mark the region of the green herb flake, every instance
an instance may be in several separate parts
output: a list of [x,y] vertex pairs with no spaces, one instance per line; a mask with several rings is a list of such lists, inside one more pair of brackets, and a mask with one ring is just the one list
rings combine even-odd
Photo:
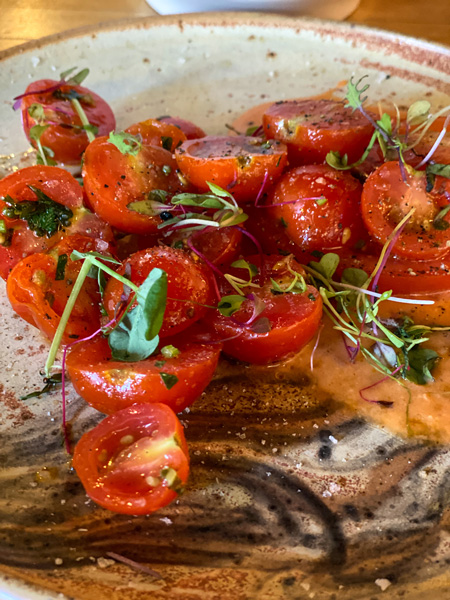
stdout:
[[160,376],[167,390],[169,390],[176,385],[178,381],[178,377],[176,375],[168,373],[161,371]]
[[158,360],[160,361],[155,361],[154,366],[157,368],[162,368],[166,363],[166,361],[164,360]]
[[177,358],[180,354],[180,350],[175,347],[172,345],[167,345],[161,348],[161,353],[166,359]]
[[59,255],[56,268],[55,281],[59,281],[64,280],[65,276],[65,271],[68,259],[68,255],[66,254],[62,254],[60,255]]
[[166,150],[171,151],[173,142],[173,138],[168,136],[162,136],[161,139],[161,143],[162,147]]
[[65,206],[54,201],[43,192],[34,186],[29,187],[35,194],[38,200],[16,202],[9,195],[4,198],[6,206],[3,210],[3,214],[9,218],[14,218],[23,220],[27,222],[29,228],[39,237],[45,236],[49,238],[62,229],[70,225],[73,214],[72,210]]
[[49,392],[62,382],[62,374],[60,373],[54,375],[50,377],[44,377],[43,381],[45,386],[41,389],[20,397],[20,400],[25,400],[33,398],[39,397]]
[[280,219],[280,223],[284,228],[288,228],[288,224],[282,216]]
[[325,197],[321,197],[316,200],[316,204],[319,206],[321,206],[325,205],[328,201],[329,200]]

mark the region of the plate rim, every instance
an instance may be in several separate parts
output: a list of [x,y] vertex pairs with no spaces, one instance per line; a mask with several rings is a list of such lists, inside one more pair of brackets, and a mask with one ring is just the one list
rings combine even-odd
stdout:
[[[0,51],[0,62],[19,55],[67,40],[90,35],[94,37],[98,33],[129,30],[134,29],[146,29],[166,25],[178,26],[182,30],[184,25],[197,25],[218,27],[253,26],[268,28],[277,28],[286,27],[299,30],[312,30],[318,33],[330,33],[330,29],[344,37],[354,38],[361,35],[378,42],[383,39],[400,49],[406,45],[427,52],[432,52],[436,54],[436,63],[440,63],[440,57],[450,59],[450,45],[445,45],[422,38],[417,38],[403,34],[367,25],[346,21],[337,21],[305,16],[296,16],[259,12],[206,12],[170,15],[161,15],[141,17],[134,17],[101,22],[69,29],[25,42]],[[450,74],[450,63],[446,70],[433,65],[427,60],[427,66]]]

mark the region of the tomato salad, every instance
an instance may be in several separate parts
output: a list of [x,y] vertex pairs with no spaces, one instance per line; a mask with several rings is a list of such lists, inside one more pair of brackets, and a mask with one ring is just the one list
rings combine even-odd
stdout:
[[[188,482],[189,456],[183,428],[176,414],[193,404],[212,380],[222,354],[247,363],[265,365],[288,360],[310,344],[319,344],[321,321],[328,318],[340,332],[351,362],[361,353],[384,378],[426,384],[439,357],[434,351],[422,346],[438,323],[415,324],[409,316],[385,320],[379,316],[385,303],[433,304],[419,295],[450,288],[450,165],[433,160],[435,152],[445,156],[447,122],[424,101],[413,103],[403,117],[367,110],[364,95],[368,85],[350,80],[345,100],[309,100],[277,102],[265,112],[258,127],[238,135],[208,136],[198,125],[178,116],[154,116],[116,132],[113,111],[101,97],[81,85],[88,71],[62,73],[59,80],[34,81],[18,99],[25,134],[36,149],[37,165],[19,170],[0,181],[0,274],[6,281],[8,297],[16,313],[40,330],[52,342],[46,365],[46,388],[61,380],[64,401],[66,374],[81,397],[107,417],[75,445],[73,464],[89,496],[106,509],[131,514],[148,514],[174,500]],[[78,164],[82,179],[75,179],[64,167]],[[60,347],[63,352],[60,372],[53,363]],[[67,451],[72,451],[64,422]]]

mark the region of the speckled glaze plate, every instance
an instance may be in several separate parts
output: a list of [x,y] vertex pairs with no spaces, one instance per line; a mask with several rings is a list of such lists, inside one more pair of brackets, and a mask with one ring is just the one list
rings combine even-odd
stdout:
[[[417,439],[403,439],[343,409],[311,385],[307,369],[258,369],[224,364],[218,377],[192,409],[181,416],[191,449],[192,475],[186,493],[175,503],[148,518],[117,516],[95,506],[86,496],[62,447],[60,393],[21,402],[19,396],[40,386],[39,372],[45,360],[46,342],[11,312],[1,283],[0,434],[0,598],[103,600],[165,599],[196,600],[277,600],[281,599],[354,600],[390,598],[443,600],[450,597],[447,564],[450,560],[448,449]],[[229,13],[131,21],[60,35],[0,53],[0,135],[3,153],[17,155],[27,149],[18,117],[12,111],[12,98],[23,91],[30,80],[56,75],[72,66],[91,67],[88,85],[112,103],[120,128],[153,115],[175,114],[189,118],[211,133],[225,133],[225,124],[253,105],[266,101],[321,93],[353,75],[369,74],[372,99],[391,98],[400,103],[427,96],[436,106],[450,103],[450,51],[427,43],[345,24],[270,16]],[[75,441],[101,418],[72,393],[68,409]],[[153,569],[157,576],[112,561],[107,553],[115,553]],[[346,380],[337,376],[336,386],[346,386]]]

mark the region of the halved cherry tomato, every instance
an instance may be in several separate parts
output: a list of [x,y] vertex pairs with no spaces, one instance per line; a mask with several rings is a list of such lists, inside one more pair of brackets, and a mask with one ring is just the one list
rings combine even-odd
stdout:
[[86,149],[82,171],[84,184],[89,203],[100,217],[121,231],[142,234],[155,233],[161,221],[159,217],[139,212],[133,203],[147,199],[149,191],[162,189],[172,195],[186,190],[177,175],[177,165],[170,152],[162,148],[143,144],[137,155],[124,154],[105,137],[95,140]]
[[22,120],[25,134],[32,145],[36,148],[36,142],[30,138],[29,131],[38,122],[30,116],[28,111],[33,104],[39,104],[43,106],[48,128],[39,136],[42,146],[49,148],[54,152],[54,159],[59,162],[70,164],[80,163],[82,154],[89,142],[86,132],[83,128],[80,118],[73,107],[69,96],[74,94],[80,103],[91,125],[97,127],[99,136],[106,135],[115,128],[115,117],[109,105],[99,96],[85,87],[67,84],[48,79],[44,79],[30,83],[21,102]]
[[254,200],[263,185],[269,186],[281,176],[287,161],[287,151],[285,145],[277,141],[265,141],[260,138],[245,136],[207,136],[200,139],[186,141],[175,151],[176,161],[181,171],[188,181],[201,191],[210,191],[206,182],[211,182],[227,190],[234,196],[236,200],[241,202]]
[[172,124],[155,119],[147,119],[147,120],[134,124],[126,129],[126,132],[135,135],[140,135],[144,144],[147,145],[159,146],[173,152],[177,146],[187,139],[182,130],[174,124]]
[[198,126],[190,121],[177,117],[168,116],[158,117],[158,121],[169,123],[176,126],[180,128],[185,135],[187,139],[197,139],[206,136],[206,133]]
[[268,138],[280,140],[288,145],[289,162],[291,166],[324,162],[327,154],[331,151],[339,152],[343,156],[347,153],[349,165],[361,157],[369,142],[373,132],[373,128],[369,121],[358,111],[353,112],[351,108],[346,108],[342,102],[322,99],[311,100],[296,100],[279,102],[274,104],[264,113],[263,120],[264,133]]
[[440,258],[450,251],[450,217],[448,213],[442,217],[442,226],[436,220],[442,208],[448,205],[448,195],[450,191],[450,181],[436,176],[436,182],[430,193],[426,191],[427,181],[424,171],[416,171],[407,166],[402,170],[398,162],[393,161],[385,163],[369,176],[364,185],[361,201],[362,216],[370,235],[382,245],[395,228],[411,209],[416,209],[405,226],[393,248],[393,253],[398,256],[411,259],[428,260]]
[[88,495],[99,505],[114,512],[135,515],[149,514],[172,502],[182,490],[187,481],[189,473],[189,455],[182,426],[175,414],[169,407],[161,404],[133,405],[105,418],[92,430],[82,436],[74,451],[73,465]]
[[[73,261],[69,258],[73,250],[104,252],[104,241],[99,249],[97,240],[83,236],[68,236],[46,253],[36,253],[18,262],[9,275],[7,282],[7,294],[13,310],[29,323],[37,328],[51,340],[54,335],[83,261]],[[96,280],[87,278],[78,297],[64,333],[63,340],[64,344],[92,333],[99,328],[100,320],[99,304],[101,300]],[[58,264],[61,256],[65,256],[66,264],[58,269]]]
[[276,185],[269,199],[270,204],[274,205],[273,212],[285,227],[287,236],[302,249],[309,252],[314,250],[337,249],[347,246],[352,247],[360,241],[368,237],[360,213],[361,184],[347,172],[337,171],[326,165],[309,165],[288,171]]
[[[380,274],[377,285],[377,291],[382,292],[390,290],[396,295],[422,294],[450,291],[450,258],[446,256],[438,260],[423,261],[402,259],[390,256]],[[337,271],[338,276],[346,268],[358,268],[364,270],[368,275],[372,273],[380,257],[374,255],[348,252],[340,254],[340,261]]]
[[0,244],[0,275],[3,279],[7,278],[12,268],[22,259],[36,252],[45,252],[61,240],[62,236],[77,233],[89,237],[102,239],[109,243],[113,241],[113,235],[110,226],[82,206],[83,202],[82,188],[72,175],[65,170],[58,167],[48,166],[30,166],[10,174],[0,181],[0,213],[8,206],[4,200],[8,195],[16,202],[33,202],[38,199],[35,192],[28,186],[32,186],[41,191],[53,201],[69,208],[73,213],[69,224],[49,237],[45,236],[39,236],[29,228],[26,221],[18,218],[12,218],[0,214],[0,221],[3,221],[5,231],[2,235],[2,240]]
[[[140,251],[130,256],[117,271],[122,275],[127,272],[131,281],[137,285],[141,285],[149,273],[154,268],[160,268],[167,273],[168,281],[167,301],[163,324],[159,333],[160,337],[166,337],[181,331],[203,316],[214,302],[214,292],[211,283],[211,275],[208,268],[201,262],[196,262],[183,251],[165,247],[156,247]],[[110,279],[106,285],[104,297],[104,304],[109,316],[113,317],[117,307],[120,303],[123,292],[123,285],[115,279]]]
[[[140,362],[122,362],[112,360],[110,348],[106,339],[100,337],[75,345],[67,357],[67,367],[70,378],[76,392],[92,406],[103,413],[110,414],[134,404],[162,403],[167,405],[176,412],[182,411],[199,397],[210,381],[216,368],[221,349],[220,345],[200,345],[177,339],[171,340],[180,354],[170,359],[160,353]],[[176,378],[172,386],[165,383],[163,378],[167,376]]]
[[[303,293],[277,293],[272,291],[273,285],[267,277],[273,278],[282,288],[288,287],[293,280],[293,276],[288,267],[300,274],[305,273],[292,256],[282,259],[277,256],[266,256],[264,270],[266,274],[265,281],[260,288],[249,287],[244,289],[244,294],[253,294],[260,302],[264,303],[264,309],[258,318],[267,318],[270,324],[270,331],[263,333],[255,332],[251,327],[245,325],[253,315],[255,304],[251,299],[244,300],[239,310],[230,317],[224,316],[217,311],[210,316],[205,324],[223,344],[224,353],[240,360],[254,364],[265,364],[280,360],[292,353],[300,351],[316,333],[322,316],[322,301],[317,289],[308,285]],[[252,257],[247,260],[254,264],[259,264],[259,257]],[[258,283],[258,277],[253,281]]]
[[189,252],[191,251],[191,246],[198,251],[200,258],[204,258],[208,262],[218,266],[227,266],[238,256],[241,247],[242,235],[241,231],[235,227],[225,227],[223,228],[210,228],[213,230],[200,231],[188,236],[184,235],[182,230],[175,232],[168,237],[165,241],[174,247],[180,247],[176,244],[183,243],[183,249]]

